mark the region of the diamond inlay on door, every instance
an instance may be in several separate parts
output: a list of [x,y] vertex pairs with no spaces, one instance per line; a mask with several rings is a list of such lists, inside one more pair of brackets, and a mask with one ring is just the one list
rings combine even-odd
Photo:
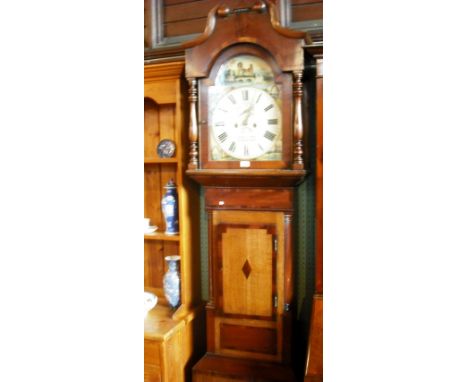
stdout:
[[226,225],[222,227],[220,237],[221,241],[222,281],[222,295],[224,312],[231,314],[262,316],[272,316],[274,307],[272,303],[273,299],[274,271],[273,235],[265,225]]
[[246,278],[247,280],[251,272],[251,267],[248,261],[249,260],[246,260],[242,268],[242,272],[243,272]]

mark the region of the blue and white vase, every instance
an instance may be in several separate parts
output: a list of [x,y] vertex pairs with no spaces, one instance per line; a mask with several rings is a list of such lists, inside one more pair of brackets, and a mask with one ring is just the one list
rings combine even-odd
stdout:
[[178,205],[177,189],[175,184],[172,179],[163,187],[167,190],[162,200],[162,210],[164,215],[166,226],[165,235],[175,235],[179,233]]
[[163,287],[165,296],[169,304],[172,308],[176,308],[180,303],[180,276],[179,272],[180,256],[166,256],[165,259],[168,265],[168,269],[163,278]]

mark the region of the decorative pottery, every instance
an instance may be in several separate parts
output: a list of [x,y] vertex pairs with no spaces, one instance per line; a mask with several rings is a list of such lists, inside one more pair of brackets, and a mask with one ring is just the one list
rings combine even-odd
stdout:
[[180,303],[180,276],[179,272],[180,256],[166,256],[165,259],[168,265],[168,269],[163,278],[163,287],[165,296],[169,304],[172,308],[176,308]]
[[144,304],[145,318],[148,313],[151,310],[156,306],[158,299],[158,297],[154,294],[150,292],[145,291],[144,294]]
[[157,149],[157,153],[160,158],[170,158],[174,157],[176,147],[174,141],[168,139],[164,139],[158,144]]
[[177,189],[175,184],[171,178],[170,181],[163,187],[167,190],[162,200],[162,210],[164,215],[166,226],[165,235],[175,235],[179,233],[178,205]]

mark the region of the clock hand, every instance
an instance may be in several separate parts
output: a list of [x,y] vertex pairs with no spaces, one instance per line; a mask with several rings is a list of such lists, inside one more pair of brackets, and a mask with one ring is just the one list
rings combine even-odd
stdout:
[[248,124],[248,120],[249,118],[252,114],[253,108],[254,108],[254,104],[252,104],[244,110],[239,116],[240,117],[242,117],[245,113],[246,115],[242,121],[242,125],[246,126]]
[[247,113],[249,113],[253,107],[253,105],[250,105],[240,113],[239,116],[240,117]]

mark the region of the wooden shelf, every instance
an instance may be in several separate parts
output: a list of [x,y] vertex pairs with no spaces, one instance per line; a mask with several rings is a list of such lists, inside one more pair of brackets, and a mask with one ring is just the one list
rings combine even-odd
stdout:
[[170,241],[174,241],[178,242],[180,240],[180,236],[178,235],[167,235],[163,233],[159,232],[155,232],[155,233],[148,234],[144,234],[144,239],[147,240],[151,240]]
[[[157,232],[144,234],[144,289],[158,295],[158,305],[145,316],[144,347],[144,382],[155,382],[189,381],[194,360],[201,356],[203,343],[199,338],[202,331],[202,311],[198,305],[200,300],[199,275],[199,203],[198,186],[185,177],[183,155],[188,152],[186,125],[188,125],[187,106],[188,89],[186,81],[182,77],[184,70],[184,62],[177,63],[145,65],[144,104],[144,216],[160,227]],[[170,307],[164,295],[163,280],[167,267],[164,256],[176,254],[181,256],[180,267],[180,305],[176,310]],[[165,235],[164,215],[161,202],[166,192],[165,186],[172,179],[177,186],[179,222],[179,235]],[[171,158],[159,158],[156,149],[161,139],[171,139],[176,145],[176,155]]]
[[169,163],[173,164],[177,164],[178,162],[177,158],[164,158],[146,159],[145,157],[144,162],[144,164],[169,164]]
[[175,310],[170,307],[159,302],[158,303],[155,308],[148,312],[147,316],[145,318],[144,335],[145,339],[153,339],[157,340],[162,341],[172,334],[177,327],[184,324],[184,322],[180,320],[174,320],[172,316]]

